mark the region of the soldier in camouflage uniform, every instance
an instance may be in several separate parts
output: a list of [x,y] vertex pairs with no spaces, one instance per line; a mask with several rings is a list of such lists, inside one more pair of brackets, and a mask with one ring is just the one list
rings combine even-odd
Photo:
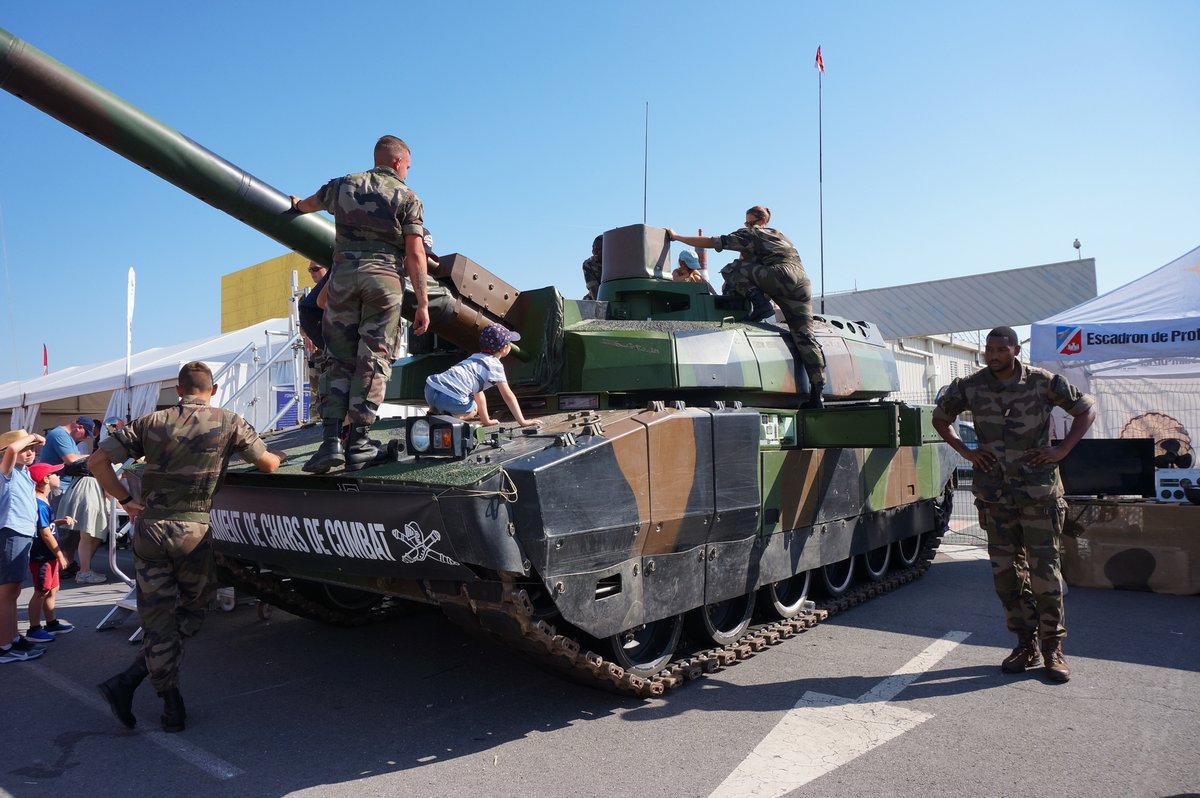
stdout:
[[823,407],[822,393],[825,381],[825,361],[822,349],[812,332],[812,294],[811,285],[796,249],[790,240],[781,232],[766,226],[770,219],[770,210],[762,205],[747,209],[744,227],[727,235],[713,237],[677,235],[673,230],[667,229],[668,239],[699,248],[710,248],[719,251],[730,249],[741,253],[740,263],[728,272],[722,270],[727,286],[751,299],[754,308],[749,320],[757,321],[774,314],[766,297],[775,301],[781,309],[809,383],[808,399],[799,405],[803,409],[818,409]]
[[592,246],[592,255],[582,263],[582,269],[587,292],[584,299],[593,300],[597,299],[599,286],[602,280],[602,253],[603,235],[595,237]]
[[[334,256],[323,323],[328,361],[321,389],[323,400],[320,412],[324,425],[324,443],[302,469],[319,474],[341,465],[358,469],[375,458],[378,449],[367,435],[384,397],[400,327],[405,270],[415,297],[414,334],[423,334],[429,325],[422,201],[404,183],[412,156],[406,143],[393,136],[384,136],[375,144],[373,170],[330,180],[309,198],[292,197],[292,208],[301,214],[323,209],[334,215],[336,230]],[[344,451],[340,439],[342,420],[348,420],[350,430]]]
[[[162,729],[169,732],[184,730],[185,709],[178,685],[184,640],[197,634],[216,588],[209,518],[212,496],[218,488],[230,457],[235,453],[267,473],[275,470],[287,455],[268,451],[254,429],[235,413],[209,404],[216,388],[206,364],[192,361],[181,368],[176,390],[181,400],[175,407],[146,415],[115,431],[88,460],[89,469],[106,491],[118,499],[135,523],[132,546],[135,560],[138,612],[144,634],[142,649],[131,667],[99,685],[100,692],[122,724],[133,729],[132,699],[135,689],[147,675],[164,702]],[[145,457],[140,497],[135,501],[114,474],[112,464]]]
[[[1054,681],[1067,682],[1071,673],[1062,651],[1062,639],[1066,637],[1060,564],[1060,537],[1065,519],[1066,504],[1057,465],[1085,434],[1095,418],[1094,401],[1059,376],[1016,360],[1021,350],[1014,330],[1001,326],[988,333],[985,351],[987,367],[968,377],[954,380],[939,399],[932,423],[944,440],[974,466],[972,485],[981,526],[986,530],[996,592],[1002,603],[1008,628],[1017,635],[1018,644],[1002,664],[1003,671],[1016,674],[1038,665],[1044,655],[1047,676]],[[1065,440],[1049,446],[1049,421],[1051,408],[1060,407],[1074,418]],[[979,449],[967,449],[953,428],[954,419],[963,411],[971,411]]]

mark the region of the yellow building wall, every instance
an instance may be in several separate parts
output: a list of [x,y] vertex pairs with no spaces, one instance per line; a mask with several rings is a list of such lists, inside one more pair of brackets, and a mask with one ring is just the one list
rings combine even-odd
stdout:
[[291,275],[294,270],[298,275],[298,284],[301,289],[311,287],[313,283],[307,271],[308,259],[296,253],[289,253],[225,275],[221,276],[221,333],[228,332],[244,328],[267,319],[287,317],[289,310],[289,301],[291,290]]

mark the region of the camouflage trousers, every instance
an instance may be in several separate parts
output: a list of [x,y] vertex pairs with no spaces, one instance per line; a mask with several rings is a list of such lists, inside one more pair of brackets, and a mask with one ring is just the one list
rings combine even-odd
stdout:
[[1007,628],[1018,635],[1036,634],[1040,640],[1059,639],[1066,636],[1060,555],[1060,537],[1065,519],[1065,508],[1052,504],[1025,505],[977,503],[980,524],[986,531],[995,589],[1003,607]]
[[212,542],[208,523],[157,520],[136,522],[133,537],[138,611],[144,635],[142,649],[153,685],[158,692],[178,687],[185,640],[199,632],[208,605],[216,590]]
[[721,270],[728,289],[747,297],[755,287],[776,303],[782,312],[801,362],[807,374],[810,385],[823,385],[825,381],[825,360],[822,348],[812,333],[812,296],[811,283],[802,265],[797,262],[785,262],[769,266],[760,262],[739,260]]
[[373,258],[369,260],[336,260],[328,282],[328,303],[324,313],[322,330],[326,343],[326,368],[320,384],[322,399],[320,416],[327,421],[348,419],[352,425],[369,425],[374,422],[379,405],[383,402],[401,321],[401,303],[405,287],[399,262]]
[[321,377],[326,369],[327,356],[324,350],[317,350],[309,355],[307,359],[307,367],[309,386],[309,406],[306,418],[310,420],[320,418],[320,409],[322,398],[320,383]]

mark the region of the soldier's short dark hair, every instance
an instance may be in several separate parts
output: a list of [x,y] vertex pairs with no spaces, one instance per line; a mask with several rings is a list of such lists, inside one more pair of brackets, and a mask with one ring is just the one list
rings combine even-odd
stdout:
[[409,146],[401,139],[395,136],[385,135],[378,140],[374,149],[374,153],[378,159],[378,155],[385,154],[391,157],[396,157],[401,154],[412,154]]
[[205,363],[198,361],[192,361],[181,367],[178,377],[178,383],[183,392],[188,395],[203,394],[210,392],[213,386],[213,376],[211,370]]
[[1019,345],[1019,340],[1016,332],[1010,327],[1002,326],[994,328],[987,334],[986,338],[1001,338],[1006,340],[1011,346],[1015,346]]
[[747,210],[745,213],[756,218],[762,220],[764,224],[770,221],[770,209],[765,206],[757,205]]

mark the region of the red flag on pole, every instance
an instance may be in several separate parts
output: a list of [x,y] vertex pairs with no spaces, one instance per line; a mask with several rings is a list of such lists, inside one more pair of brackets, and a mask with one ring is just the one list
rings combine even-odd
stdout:
[[815,66],[820,72],[823,76],[825,69],[820,46],[817,47],[815,58]]
[[44,376],[48,374],[48,352],[47,348],[45,344],[43,344],[43,368],[42,375]]

